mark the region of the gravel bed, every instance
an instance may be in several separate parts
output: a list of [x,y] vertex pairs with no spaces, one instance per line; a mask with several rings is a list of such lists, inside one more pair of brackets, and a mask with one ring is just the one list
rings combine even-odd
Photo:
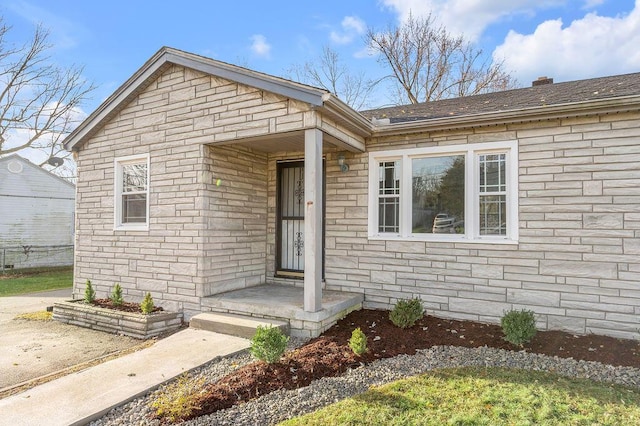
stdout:
[[[467,348],[448,346],[440,346],[420,351],[414,356],[404,355],[376,361],[369,365],[350,370],[340,377],[321,379],[304,388],[287,391],[277,391],[246,403],[183,423],[183,425],[269,425],[316,410],[327,405],[368,390],[370,386],[385,384],[409,376],[416,375],[430,370],[468,366],[517,368],[539,371],[547,371],[570,377],[582,378],[640,388],[640,369],[625,367],[615,367],[597,362],[583,361],[522,352],[515,352],[485,347],[477,348]],[[149,394],[112,410],[106,416],[90,424],[94,426],[121,425],[160,425],[158,421],[146,418],[152,412],[146,407],[153,394]],[[214,381],[240,366],[252,361],[250,354],[242,353],[231,357],[215,360],[194,372],[194,376],[204,376],[210,381]]]

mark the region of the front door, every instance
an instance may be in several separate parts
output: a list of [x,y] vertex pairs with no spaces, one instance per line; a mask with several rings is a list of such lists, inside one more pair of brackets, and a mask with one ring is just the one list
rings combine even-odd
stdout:
[[[293,277],[302,278],[304,271],[304,223],[305,205],[304,182],[304,162],[299,160],[294,162],[281,162],[277,164],[277,222],[276,255],[276,276]],[[324,205],[324,177],[323,179],[323,207]],[[324,207],[323,209],[323,230],[324,228]],[[323,233],[323,253],[324,251],[324,231]]]

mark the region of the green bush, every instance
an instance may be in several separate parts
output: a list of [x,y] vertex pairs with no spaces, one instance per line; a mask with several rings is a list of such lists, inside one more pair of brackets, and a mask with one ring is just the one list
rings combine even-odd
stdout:
[[122,289],[119,283],[116,283],[113,289],[111,294],[110,299],[115,306],[119,306],[123,304],[124,300],[123,301]]
[[153,312],[154,307],[154,303],[151,294],[147,292],[140,306],[142,313],[147,314]]
[[349,341],[349,346],[352,350],[357,356],[361,356],[363,354],[367,351],[367,338],[363,331],[358,327],[352,331],[351,337]]
[[424,316],[424,309],[421,300],[417,298],[406,300],[399,300],[390,313],[389,318],[393,324],[404,329],[413,326],[416,322],[418,320]]
[[200,409],[200,400],[205,381],[204,377],[197,379],[190,378],[188,374],[184,372],[177,380],[167,385],[162,391],[158,391],[149,406],[155,411],[155,415],[172,423],[178,422],[189,417],[195,410]]
[[521,346],[525,343],[529,342],[535,335],[537,331],[535,323],[535,319],[534,312],[529,310],[511,310],[506,312],[501,319],[501,324],[503,332],[507,341],[515,345]]
[[96,295],[96,293],[92,286],[91,281],[87,279],[86,284],[84,295],[84,301],[87,303],[93,303],[95,299]]
[[278,362],[283,354],[284,354],[289,337],[285,336],[278,327],[268,326],[258,326],[255,334],[251,340],[250,345],[250,353],[255,357],[260,360],[270,363]]

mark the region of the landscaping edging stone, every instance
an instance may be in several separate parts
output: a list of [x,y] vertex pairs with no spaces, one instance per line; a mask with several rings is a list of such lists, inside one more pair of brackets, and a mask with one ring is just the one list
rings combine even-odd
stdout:
[[149,314],[134,313],[114,310],[87,304],[81,299],[55,303],[53,309],[53,319],[61,322],[91,329],[143,339],[154,337],[166,332],[176,330],[183,324],[183,313],[162,311]]

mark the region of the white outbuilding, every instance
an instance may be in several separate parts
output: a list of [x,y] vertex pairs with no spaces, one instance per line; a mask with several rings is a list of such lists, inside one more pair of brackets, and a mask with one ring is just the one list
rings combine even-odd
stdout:
[[33,267],[73,265],[75,185],[37,166],[18,155],[14,154],[0,158],[0,270],[29,268]]

